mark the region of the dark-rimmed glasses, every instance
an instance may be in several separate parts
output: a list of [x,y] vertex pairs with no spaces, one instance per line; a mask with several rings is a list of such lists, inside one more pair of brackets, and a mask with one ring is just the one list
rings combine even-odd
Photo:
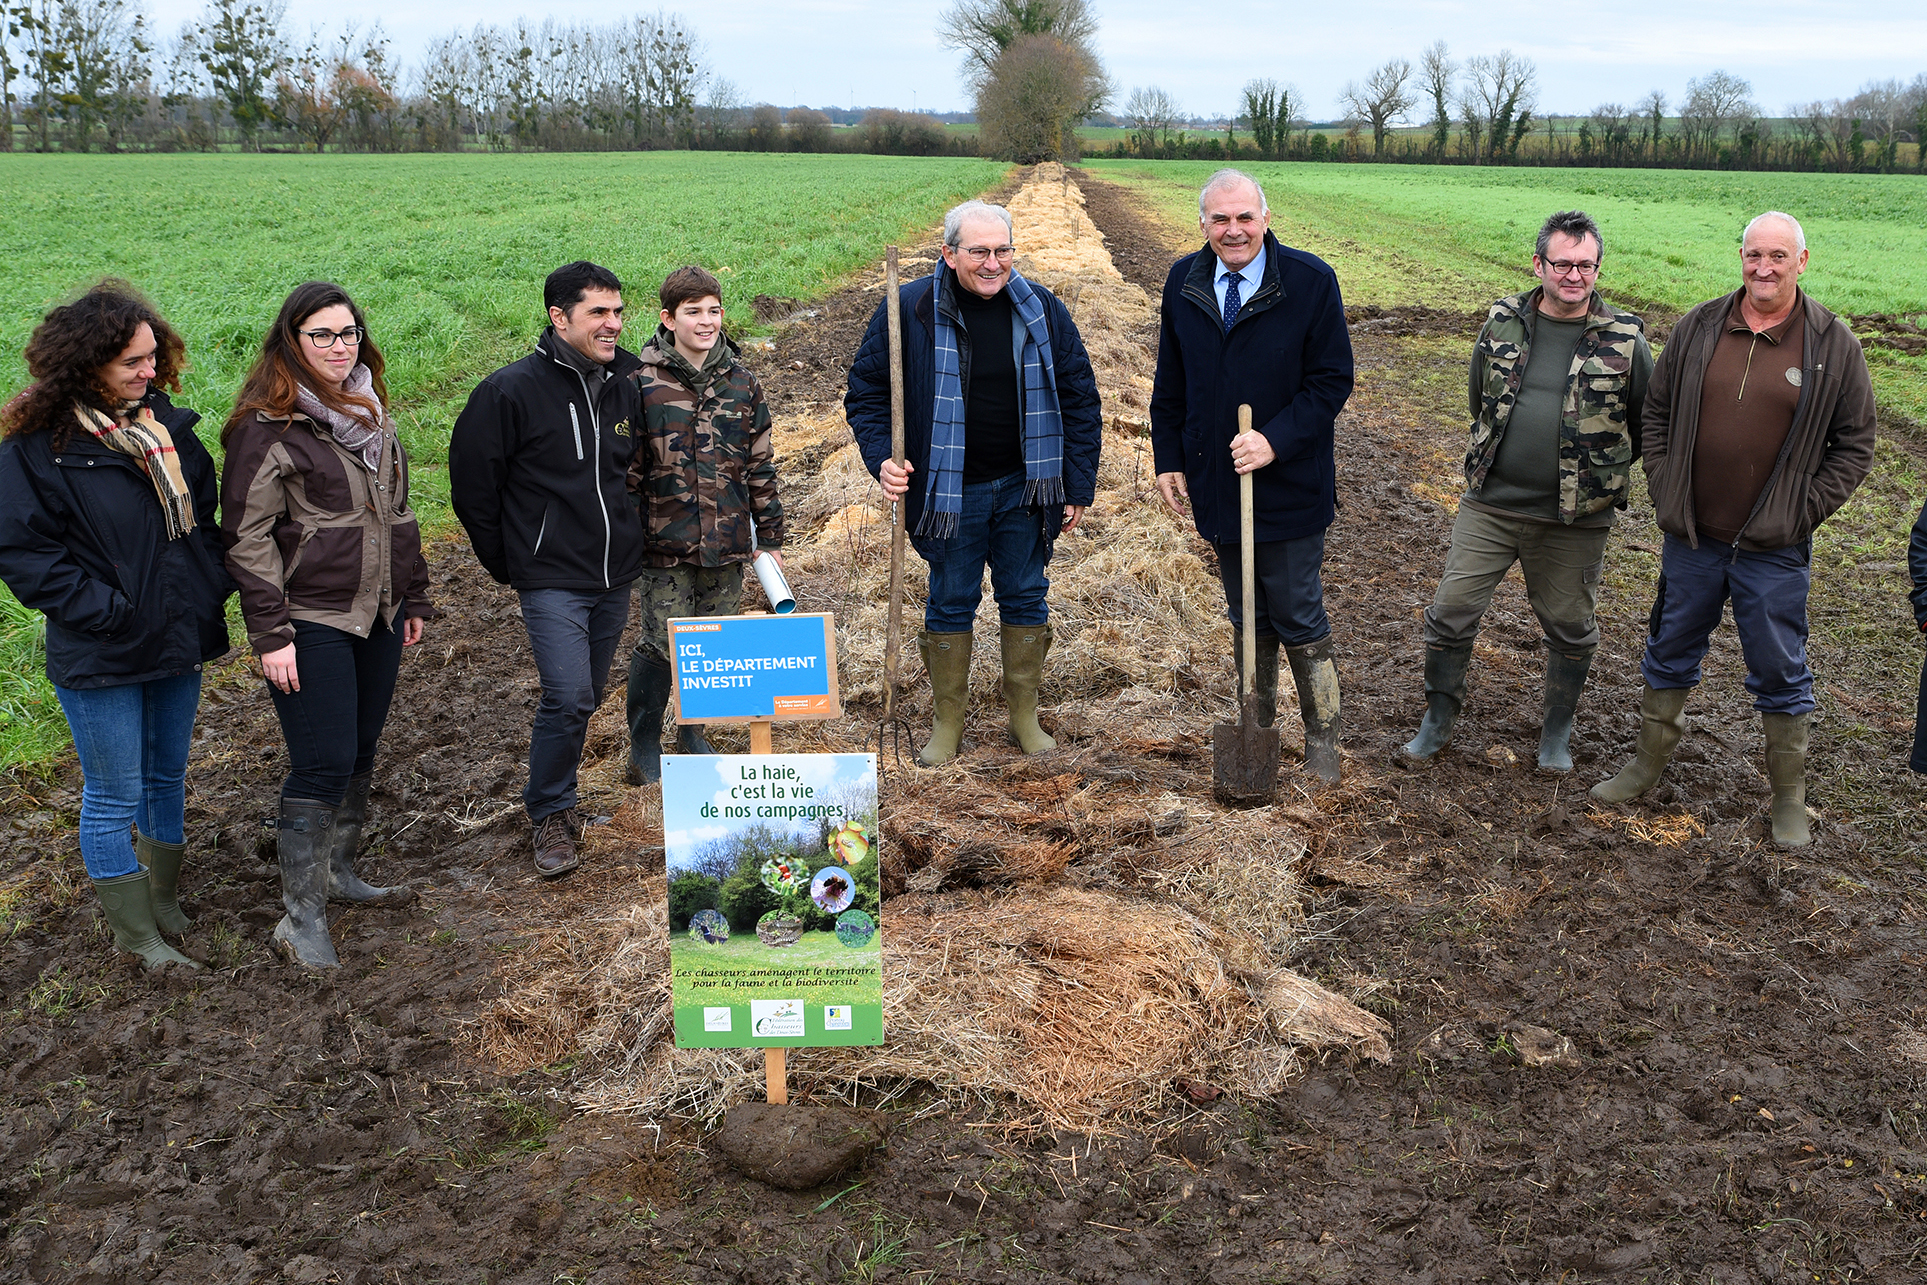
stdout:
[[301,332],[316,349],[325,350],[333,349],[339,341],[350,347],[359,346],[365,336],[365,328],[358,326],[350,326],[338,332],[322,329],[318,329]]

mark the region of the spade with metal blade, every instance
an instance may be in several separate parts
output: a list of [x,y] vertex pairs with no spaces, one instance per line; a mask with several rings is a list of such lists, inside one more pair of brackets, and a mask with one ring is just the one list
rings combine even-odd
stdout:
[[[1227,804],[1251,806],[1269,803],[1275,797],[1280,759],[1280,736],[1276,727],[1260,726],[1257,710],[1253,482],[1250,472],[1239,476],[1242,603],[1241,689],[1243,697],[1238,723],[1216,725],[1213,730],[1213,773],[1215,794]],[[1249,405],[1238,406],[1238,427],[1240,434],[1251,431],[1252,413]]]

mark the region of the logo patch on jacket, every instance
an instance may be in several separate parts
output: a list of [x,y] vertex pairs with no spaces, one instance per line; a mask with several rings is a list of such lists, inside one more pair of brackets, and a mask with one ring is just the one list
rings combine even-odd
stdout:
[[612,426],[612,431],[616,436],[627,438],[632,436],[630,420],[626,418]]

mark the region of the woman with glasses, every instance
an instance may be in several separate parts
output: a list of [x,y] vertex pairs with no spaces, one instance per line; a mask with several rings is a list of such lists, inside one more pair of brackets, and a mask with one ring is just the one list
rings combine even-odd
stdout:
[[403,903],[413,897],[409,889],[373,887],[356,876],[353,863],[367,813],[375,751],[395,687],[402,647],[418,642],[432,609],[416,517],[408,504],[407,462],[386,405],[383,362],[359,308],[338,285],[312,281],[297,288],[282,305],[222,434],[227,463],[222,490],[222,527],[250,642],[259,657],[288,747],[290,770],[282,789],[277,845],[286,913],[273,933],[279,947],[304,967],[332,967],[338,963],[325,916],[327,901]]
[[163,940],[188,928],[175,894],[184,852],[184,774],[205,664],[229,650],[223,605],[233,587],[223,567],[215,513],[216,467],[192,429],[199,415],[171,403],[163,388],[178,391],[185,347],[167,323],[125,282],[107,281],[44,316],[23,354],[34,383],[0,410],[0,576],[22,604],[46,616],[46,670],[72,731],[83,774],[78,846],[117,946],[153,968],[168,963],[198,966]]

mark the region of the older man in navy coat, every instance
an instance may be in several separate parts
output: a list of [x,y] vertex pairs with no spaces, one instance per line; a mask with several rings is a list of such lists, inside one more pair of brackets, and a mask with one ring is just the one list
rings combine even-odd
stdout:
[[[1334,423],[1353,386],[1353,360],[1338,283],[1329,265],[1309,253],[1283,246],[1270,232],[1268,207],[1258,182],[1230,168],[1212,175],[1200,194],[1200,223],[1208,245],[1174,264],[1163,291],[1151,421],[1158,489],[1180,517],[1188,500],[1200,534],[1216,548],[1238,652],[1243,646],[1238,476],[1254,477],[1257,685],[1261,720],[1269,724],[1275,714],[1279,651],[1282,644],[1297,686],[1309,769],[1328,784],[1339,780],[1340,698],[1322,590],[1323,536],[1335,517]],[[1253,431],[1237,432],[1237,408],[1252,406]]]

